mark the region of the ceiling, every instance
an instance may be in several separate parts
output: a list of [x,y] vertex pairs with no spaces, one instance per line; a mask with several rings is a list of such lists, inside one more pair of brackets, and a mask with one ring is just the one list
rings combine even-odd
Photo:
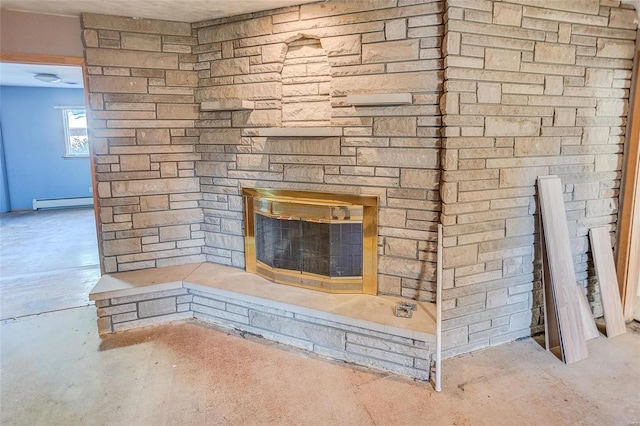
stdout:
[[228,16],[272,9],[306,3],[316,2],[319,0],[1,0],[1,9],[67,16],[78,16],[82,13],[93,13],[186,22],[196,22]]
[[[83,88],[82,68],[73,66],[60,66],[33,64],[24,64],[0,62],[0,86],[19,86],[36,87],[59,88]],[[48,83],[37,80],[32,76],[39,73],[57,74],[62,80],[57,83]]]

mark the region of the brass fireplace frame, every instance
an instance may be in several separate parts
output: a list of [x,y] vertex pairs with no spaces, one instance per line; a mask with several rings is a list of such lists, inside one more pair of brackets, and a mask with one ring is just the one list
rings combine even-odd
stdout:
[[[242,188],[244,224],[245,260],[247,272],[255,273],[278,283],[333,293],[359,293],[377,295],[377,281],[378,197],[374,196],[306,191],[297,191],[262,188]],[[256,260],[254,214],[256,201],[262,214],[266,214],[272,217],[300,219],[310,221],[333,223],[362,220],[363,250],[362,278],[357,280],[351,277],[326,277],[308,273],[301,273],[283,269],[273,268]],[[315,284],[309,284],[312,280]]]

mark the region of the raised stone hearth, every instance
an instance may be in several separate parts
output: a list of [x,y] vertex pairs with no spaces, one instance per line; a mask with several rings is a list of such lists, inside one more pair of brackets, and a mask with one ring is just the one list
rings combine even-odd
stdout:
[[150,270],[134,271],[103,276],[90,294],[90,299],[96,301],[99,332],[103,334],[170,321],[196,319],[247,332],[334,358],[425,380],[429,378],[435,328],[435,305],[420,302],[411,319],[394,316],[394,308],[401,298],[388,296],[373,296],[357,294],[335,295],[275,284],[259,276],[226,266],[208,263],[198,263]]

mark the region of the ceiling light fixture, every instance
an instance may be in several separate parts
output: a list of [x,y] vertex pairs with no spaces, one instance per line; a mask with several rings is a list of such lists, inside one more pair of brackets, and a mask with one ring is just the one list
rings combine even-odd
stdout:
[[46,73],[38,73],[33,76],[33,78],[38,80],[41,81],[49,83],[56,83],[61,81],[61,79],[58,75],[54,74]]

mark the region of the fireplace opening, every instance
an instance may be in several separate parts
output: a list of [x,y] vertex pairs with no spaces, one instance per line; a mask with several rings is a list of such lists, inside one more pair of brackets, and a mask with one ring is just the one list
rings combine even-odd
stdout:
[[377,294],[376,268],[377,224],[377,198],[368,196],[261,189],[243,189],[245,215],[245,248],[247,271],[256,273],[275,282],[334,293],[358,293]]

